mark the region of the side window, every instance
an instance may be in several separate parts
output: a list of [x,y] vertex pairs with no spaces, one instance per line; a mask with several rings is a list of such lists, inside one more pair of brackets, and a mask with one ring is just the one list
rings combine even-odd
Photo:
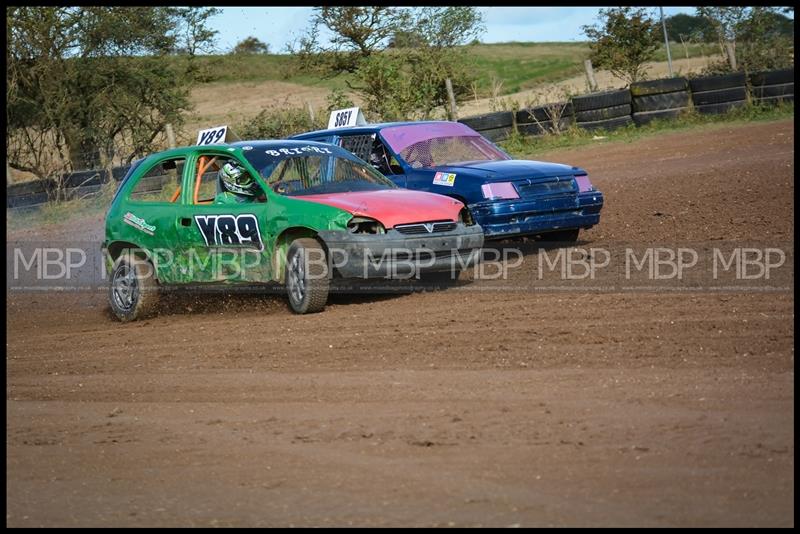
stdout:
[[368,134],[366,135],[357,135],[343,136],[340,140],[340,146],[361,159],[365,161],[369,161],[370,156],[375,138],[375,134]]
[[186,161],[185,158],[176,158],[163,161],[153,167],[144,174],[134,186],[129,196],[130,200],[141,202],[176,202],[180,194],[182,176]]
[[275,169],[269,177],[269,185],[276,192],[280,194],[288,194],[313,187],[322,183],[323,169],[329,159],[318,156],[306,156],[300,157],[287,158],[279,162]]
[[382,141],[376,138],[373,143],[370,155],[367,161],[381,173],[385,175],[391,175],[404,174],[403,170],[396,158],[390,153]]

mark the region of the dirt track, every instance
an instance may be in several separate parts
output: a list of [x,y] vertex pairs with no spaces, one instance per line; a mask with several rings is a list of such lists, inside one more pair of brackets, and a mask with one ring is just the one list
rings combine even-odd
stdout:
[[[321,315],[293,316],[280,296],[239,295],[178,300],[156,318],[124,326],[109,319],[103,294],[10,293],[7,305],[7,526],[403,526],[794,526],[794,299],[791,291],[659,292],[506,291],[468,282],[445,291],[376,297],[337,296]],[[746,126],[723,126],[647,138],[636,142],[537,154],[536,158],[582,165],[607,197],[601,224],[581,236],[586,246],[718,240],[794,240],[794,122],[790,120]],[[530,269],[514,270],[515,283],[529,284]],[[72,229],[62,226],[45,234],[56,240]],[[33,238],[29,231],[7,234],[8,240]],[[99,218],[87,238],[98,236]]]

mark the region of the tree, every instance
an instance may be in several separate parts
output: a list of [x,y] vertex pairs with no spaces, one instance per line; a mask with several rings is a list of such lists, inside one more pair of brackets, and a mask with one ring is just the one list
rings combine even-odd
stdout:
[[723,63],[712,65],[710,70],[716,72],[734,69],[747,71],[789,67],[793,64],[793,31],[787,28],[785,17],[780,11],[786,12],[792,8],[733,6],[735,7],[697,7],[698,15],[704,17],[714,29],[721,49],[728,59],[727,65]]
[[[377,7],[338,7],[334,8],[318,8],[312,26],[301,40],[299,49],[294,50],[299,61],[312,65],[330,75],[349,72],[354,75],[347,85],[363,97],[368,112],[387,120],[410,118],[415,116],[429,117],[434,109],[448,104],[445,79],[450,78],[457,96],[466,94],[475,73],[468,68],[467,50],[457,47],[476,39],[484,30],[482,16],[475,7],[429,7],[412,9]],[[320,29],[323,25],[333,33],[330,46],[320,46]]]
[[[290,51],[298,54],[308,66],[326,73],[353,72],[357,70],[359,60],[369,57],[372,53],[385,49],[388,41],[394,34],[408,26],[410,19],[410,9],[381,6],[347,6],[345,7],[317,7],[313,16],[311,25],[299,42],[297,47],[289,46]],[[320,41],[320,30],[324,26],[332,35],[329,45],[323,45]]]
[[249,36],[236,44],[232,51],[233,54],[267,54],[269,50],[268,45],[260,40],[253,36]]
[[450,48],[468,43],[476,39],[485,32],[485,27],[481,13],[475,7],[455,6],[453,7],[426,7],[420,8],[415,12],[414,33],[424,38],[429,46],[439,49]]
[[713,27],[707,18],[697,15],[692,15],[680,13],[675,15],[665,18],[665,22],[669,36],[675,36],[687,41],[691,40],[708,43],[713,43],[716,39],[716,34]]
[[13,168],[34,173],[40,178],[48,178],[70,169],[94,168],[107,164],[113,159],[127,161],[152,151],[167,122],[179,127],[183,121],[181,112],[189,108],[188,91],[191,80],[171,62],[164,60],[174,50],[178,41],[173,29],[179,25],[176,12],[167,7],[29,7],[7,7],[7,160]]
[[199,52],[211,53],[215,51],[217,30],[209,28],[209,18],[221,13],[221,9],[198,7],[182,7],[178,8],[165,8],[173,23],[173,28],[169,33],[174,43],[174,52],[186,56],[186,74],[194,80],[202,82],[211,81],[212,76],[208,66],[202,67],[197,63],[196,58]]
[[622,7],[600,10],[601,24],[593,26],[583,26],[583,30],[590,40],[590,58],[596,67],[608,69],[616,76],[630,83],[644,79],[647,70],[645,63],[653,59],[654,55],[660,44],[659,25],[644,8]]

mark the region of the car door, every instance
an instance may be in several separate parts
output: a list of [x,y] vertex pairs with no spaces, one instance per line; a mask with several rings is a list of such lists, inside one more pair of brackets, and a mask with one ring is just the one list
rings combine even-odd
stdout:
[[138,169],[130,184],[120,193],[124,195],[124,202],[119,214],[120,235],[125,241],[136,244],[140,248],[147,251],[153,261],[158,273],[158,279],[165,283],[172,283],[176,281],[171,258],[179,240],[175,220],[176,210],[179,206],[178,199],[183,181],[186,161],[186,155],[166,155],[160,158],[142,164],[142,168]]
[[264,234],[267,229],[268,205],[265,194],[247,198],[241,202],[225,200],[216,175],[225,163],[232,162],[244,167],[235,155],[220,150],[204,149],[196,153],[187,163],[190,168],[185,177],[181,204],[176,213],[175,223],[180,243],[176,251],[176,264],[181,277],[186,282],[266,282],[271,279],[271,252],[265,244],[271,242],[271,236]]

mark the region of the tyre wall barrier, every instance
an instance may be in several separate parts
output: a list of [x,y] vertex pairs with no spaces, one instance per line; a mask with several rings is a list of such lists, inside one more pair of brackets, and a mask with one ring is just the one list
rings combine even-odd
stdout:
[[763,104],[776,104],[783,101],[793,101],[794,97],[794,69],[783,69],[781,70],[769,71],[754,73],[750,74],[748,81],[749,90],[754,103]]
[[630,89],[619,89],[594,93],[573,97],[572,102],[575,115],[575,124],[579,127],[589,131],[602,130],[612,130],[629,125],[632,121],[632,101]]
[[[655,119],[675,118],[693,108],[702,113],[722,113],[747,104],[749,97],[754,103],[773,104],[794,99],[794,69],[784,69],[754,73],[747,78],[743,72],[690,79],[680,77],[633,83],[629,89],[607,91],[573,97],[570,101],[523,109],[516,112],[504,111],[463,118],[458,121],[471,127],[492,141],[501,141],[508,138],[514,130],[523,135],[540,135],[564,130],[574,124],[589,131],[601,129],[610,130],[633,123],[638,126],[646,124]],[[554,116],[559,120],[553,123]]]
[[[51,180],[35,180],[7,186],[7,209],[27,208],[38,207],[55,197],[57,186],[56,181]],[[107,169],[100,170],[89,170],[73,172],[62,176],[63,190],[63,199],[73,199],[89,197],[99,193],[103,185],[109,181]],[[116,181],[120,181],[128,171],[130,166],[112,167],[111,178]]]
[[574,109],[571,101],[565,102],[559,102],[531,108],[527,108],[517,111],[515,115],[516,127],[519,134],[526,135],[540,135],[548,133],[556,133],[567,129],[574,123]]
[[687,79],[681,77],[633,83],[630,87],[632,98],[632,115],[633,121],[637,126],[649,123],[655,119],[674,118],[687,111],[691,105],[691,96],[689,90],[689,83]]
[[747,105],[747,98],[746,75],[742,72],[695,78],[689,81],[693,105],[699,113],[710,114],[724,113],[730,110]]

